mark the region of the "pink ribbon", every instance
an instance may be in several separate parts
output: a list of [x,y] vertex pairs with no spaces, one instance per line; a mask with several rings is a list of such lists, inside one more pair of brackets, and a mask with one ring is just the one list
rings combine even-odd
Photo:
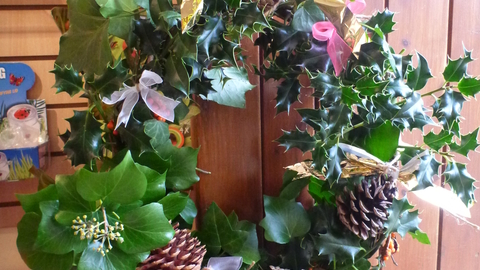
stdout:
[[360,14],[365,9],[366,5],[365,1],[363,0],[353,0],[355,1],[349,0],[345,0],[345,3],[346,5],[350,10],[353,14]]
[[348,60],[352,52],[352,50],[348,45],[337,33],[336,29],[332,23],[328,21],[322,21],[314,24],[312,28],[312,33],[314,38],[320,41],[327,41],[327,51],[334,67],[336,76],[340,76],[339,75],[345,67]]

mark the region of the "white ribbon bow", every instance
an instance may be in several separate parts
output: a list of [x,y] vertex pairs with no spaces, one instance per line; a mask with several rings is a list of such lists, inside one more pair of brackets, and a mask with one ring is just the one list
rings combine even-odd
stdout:
[[139,95],[141,94],[142,98],[150,110],[159,116],[169,121],[174,121],[174,108],[180,103],[170,98],[163,96],[150,87],[163,82],[162,78],[157,74],[150,71],[144,70],[138,84],[132,87],[126,86],[122,89],[113,93],[110,98],[103,97],[102,101],[108,105],[112,105],[123,100],[124,100],[123,106],[117,120],[116,129],[123,123],[127,125],[131,114],[134,107],[137,103],[139,99]]

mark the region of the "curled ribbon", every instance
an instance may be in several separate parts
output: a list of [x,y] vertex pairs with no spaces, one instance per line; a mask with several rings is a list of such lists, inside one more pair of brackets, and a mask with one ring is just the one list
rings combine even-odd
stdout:
[[111,96],[110,99],[103,97],[102,101],[108,105],[112,105],[121,101],[124,100],[123,106],[118,116],[115,130],[123,123],[127,125],[131,114],[134,107],[138,101],[140,95],[150,110],[159,116],[169,121],[174,121],[174,109],[180,103],[172,99],[163,96],[153,89],[151,87],[156,84],[159,84],[163,82],[162,78],[157,74],[146,69],[142,74],[138,85],[131,87],[127,86],[119,91],[115,91]]
[[327,41],[327,51],[331,59],[332,63],[334,67],[336,76],[339,76],[341,72],[345,67],[348,60],[352,52],[352,50],[347,44],[337,33],[336,29],[332,23],[328,21],[322,21],[314,24],[312,28],[312,33],[314,38],[320,41]]

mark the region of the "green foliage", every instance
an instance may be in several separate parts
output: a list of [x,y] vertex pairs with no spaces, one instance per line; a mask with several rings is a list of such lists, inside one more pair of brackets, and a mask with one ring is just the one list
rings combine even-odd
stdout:
[[[27,265],[33,269],[70,269],[74,263],[74,255],[79,260],[75,262],[78,269],[89,269],[93,268],[108,269],[122,269],[134,267],[148,256],[150,250],[167,244],[174,235],[174,231],[164,213],[162,205],[156,202],[144,202],[138,200],[144,198],[147,184],[155,182],[158,175],[149,172],[150,168],[134,163],[129,151],[120,163],[108,172],[97,173],[81,169],[73,175],[58,177],[56,183],[32,195],[18,195],[26,213],[18,226],[19,234],[17,241],[17,245],[21,254]],[[108,240],[94,237],[89,237],[87,233],[90,225],[97,229],[113,230],[119,234]],[[111,245],[112,249],[108,252],[103,251]],[[86,227],[76,226],[76,224],[86,224]],[[99,245],[104,240],[104,247]]]
[[466,165],[464,164],[453,162],[449,162],[446,168],[444,173],[445,177],[445,183],[449,184],[452,189],[465,204],[468,208],[475,202],[474,191],[476,188],[474,185],[475,179],[472,178],[466,169]]
[[418,216],[418,210],[410,211],[414,206],[410,205],[406,197],[399,200],[394,199],[392,205],[388,211],[389,214],[388,219],[385,223],[385,228],[387,228],[387,233],[397,232],[399,234],[403,237],[409,232],[416,234],[417,231],[421,231],[418,226],[421,220]]
[[276,140],[280,145],[285,147],[287,152],[289,149],[293,148],[298,148],[304,153],[311,150],[315,147],[316,140],[305,130],[306,131],[301,131],[297,128],[298,129],[290,132],[288,131],[284,131],[284,133],[281,137]]
[[57,93],[66,92],[72,97],[83,90],[83,77],[71,67],[69,69],[67,66],[61,67],[55,64],[54,70],[50,71],[51,73],[55,74],[55,83],[52,87],[57,88]]
[[459,59],[455,60],[448,59],[448,64],[445,68],[444,73],[443,71],[443,76],[446,82],[459,82],[463,77],[467,75],[467,69],[468,63],[472,62],[473,60],[471,57],[471,51],[466,51],[468,50],[464,49],[464,57],[460,57]]

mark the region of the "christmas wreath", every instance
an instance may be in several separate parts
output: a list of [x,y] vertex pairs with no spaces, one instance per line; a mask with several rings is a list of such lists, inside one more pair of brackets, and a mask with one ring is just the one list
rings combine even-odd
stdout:
[[[393,30],[393,13],[387,10],[363,21],[354,16],[365,4],[361,1],[322,0],[245,2],[229,0],[186,0],[178,4],[165,0],[68,0],[68,21],[64,21],[66,12],[54,10],[54,16],[62,30],[67,30],[60,39],[60,51],[54,70],[57,91],[87,98],[89,106],[86,111],[74,111],[74,117],[67,119],[72,129],[61,136],[65,143],[64,150],[74,166],[83,165],[74,175],[58,175],[55,180],[42,175],[42,189],[32,195],[17,195],[26,213],[18,225],[17,248],[29,268],[37,269],[199,269],[205,254],[210,257],[222,254],[241,257],[244,268],[264,268],[273,265],[290,269],[371,269],[369,259],[380,250],[378,269],[398,248],[394,234],[404,236],[408,233],[423,243],[429,243],[428,237],[419,228],[418,210],[413,211],[406,197],[397,198],[397,188],[405,184],[420,198],[435,198],[444,193],[453,203],[462,202],[454,214],[463,218],[474,201],[474,179],[467,173],[465,165],[455,162],[452,152],[466,156],[477,147],[478,129],[470,134],[460,134],[461,104],[480,91],[480,81],[466,73],[467,64],[472,61],[470,51],[458,60],[449,60],[444,72],[445,85],[424,95],[418,92],[432,76],[424,56],[417,54],[418,64],[414,68],[411,55],[396,54],[384,37]],[[277,113],[289,111],[292,103],[296,102],[301,88],[300,77],[306,75],[317,99],[317,108],[296,110],[314,132],[295,130],[287,132],[277,140],[281,145],[311,153],[313,159],[288,167],[279,197],[265,197],[265,219],[259,224],[265,229],[265,239],[282,245],[278,253],[269,256],[259,250],[255,224],[239,220],[234,212],[227,216],[214,202],[207,211],[199,230],[192,235],[185,228],[191,228],[198,209],[187,193],[199,179],[196,166],[198,150],[189,146],[189,119],[199,113],[192,96],[229,106],[244,107],[244,94],[253,87],[249,82],[240,42],[257,35],[256,43],[263,51],[265,66],[255,67],[255,72],[266,79],[282,80],[277,93]],[[440,133],[428,132],[420,146],[398,144],[403,130],[421,129],[430,124],[437,124]],[[432,181],[441,164],[435,155],[440,155],[446,166],[444,177],[454,193],[434,185]],[[306,186],[314,200],[313,204],[299,204],[294,201]],[[422,97],[441,92],[432,107],[433,115],[428,115]]]

